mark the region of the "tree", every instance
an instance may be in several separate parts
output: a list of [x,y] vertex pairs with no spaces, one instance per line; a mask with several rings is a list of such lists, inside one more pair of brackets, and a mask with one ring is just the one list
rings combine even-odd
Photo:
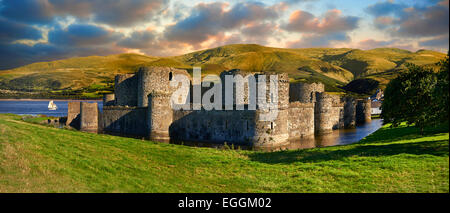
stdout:
[[437,83],[435,89],[433,93],[433,100],[432,100],[437,106],[436,112],[437,118],[435,119],[439,119],[441,123],[443,123],[448,122],[449,112],[449,55],[447,55],[446,59],[442,60],[437,64],[440,65],[440,71],[437,75],[438,82]]
[[437,76],[431,68],[425,68],[412,64],[408,64],[406,71],[401,73],[398,77],[394,79],[387,85],[384,96],[384,101],[382,105],[382,112],[381,116],[384,120],[385,123],[391,123],[395,127],[405,120],[409,125],[414,124],[420,128],[422,135],[424,127],[435,123],[437,105],[433,102],[434,98],[432,97],[437,83]]

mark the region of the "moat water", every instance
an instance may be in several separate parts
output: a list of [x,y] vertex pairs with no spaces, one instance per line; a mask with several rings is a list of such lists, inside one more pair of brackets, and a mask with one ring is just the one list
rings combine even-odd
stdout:
[[[292,140],[287,144],[277,147],[263,148],[264,151],[271,151],[291,149],[303,149],[329,146],[344,145],[357,142],[379,129],[382,125],[382,119],[374,119],[372,122],[360,125],[353,129],[345,129],[335,130],[331,133],[310,138],[296,139]],[[10,113],[22,115],[39,115],[41,114],[49,116],[62,117],[67,116],[68,103],[72,100],[54,100],[54,103],[57,105],[58,109],[53,111],[48,110],[48,104],[50,100],[0,100],[0,113]],[[186,143],[186,145],[203,146],[220,148],[224,145],[218,144],[192,143]],[[103,105],[102,101],[94,101],[90,100],[89,102],[97,102],[99,106],[100,111]],[[244,149],[248,149],[248,147],[241,147]]]
[[[0,113],[10,113],[22,115],[44,115],[58,117],[62,117],[67,116],[68,104],[71,100],[53,100],[57,106],[57,110],[48,110],[48,105],[50,100],[0,100]],[[102,101],[84,100],[82,101],[87,102],[97,102],[99,105],[99,109],[101,110],[103,105]]]
[[365,137],[371,134],[377,130],[382,127],[383,123],[382,119],[374,119],[369,123],[359,125],[353,129],[345,129],[335,130],[331,133],[317,136],[317,135],[312,138],[306,139],[295,139],[290,141],[290,143],[284,146],[262,149],[268,151],[278,150],[295,149],[303,149],[321,147],[341,145],[345,145],[355,143],[359,141]]

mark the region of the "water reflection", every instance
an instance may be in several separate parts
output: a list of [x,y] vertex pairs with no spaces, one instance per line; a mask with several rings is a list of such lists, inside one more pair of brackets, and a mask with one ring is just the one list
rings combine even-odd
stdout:
[[330,146],[351,144],[357,142],[379,129],[382,125],[382,119],[373,119],[372,122],[361,125],[353,129],[345,129],[335,130],[331,133],[323,135],[316,136],[309,138],[296,139],[292,139],[289,143],[283,146],[265,148],[262,150],[269,151],[281,150],[292,149],[301,149]]

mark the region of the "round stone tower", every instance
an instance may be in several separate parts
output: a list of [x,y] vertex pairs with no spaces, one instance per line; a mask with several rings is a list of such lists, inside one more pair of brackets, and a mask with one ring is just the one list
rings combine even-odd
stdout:
[[255,123],[254,136],[252,142],[254,147],[277,147],[285,144],[289,142],[288,117],[288,110],[278,110],[277,116],[274,120],[268,121],[261,120],[261,118],[266,116],[269,112],[269,110],[256,109],[255,112]]
[[149,136],[150,140],[161,141],[169,141],[170,139],[169,132],[169,128],[172,123],[173,119],[173,111],[170,105],[171,93],[165,92],[160,92],[154,91],[148,95],[147,125],[149,129]]
[[138,78],[137,87],[138,87],[137,94],[137,107],[146,107],[148,104],[148,96],[152,91],[159,92],[169,92],[171,93],[176,90],[170,87],[170,82],[175,74],[181,74],[189,76],[186,70],[175,69],[168,67],[140,67],[137,73]]
[[320,83],[311,83],[313,84],[305,83],[293,83],[289,85],[289,98],[291,102],[293,102],[298,101],[302,103],[308,103],[315,102],[316,100],[315,96],[316,92],[324,92],[325,90],[324,84]]
[[355,100],[351,97],[345,97],[343,101],[344,101],[344,128],[354,128],[356,125],[356,105]]
[[[255,109],[255,134],[253,140],[253,146],[258,147],[276,147],[284,145],[289,142],[289,105],[289,84],[288,75],[285,73],[275,73],[265,72],[255,75],[257,81],[260,76],[265,74],[266,80],[266,95],[264,96],[257,94],[257,103],[259,98],[268,103],[275,99],[274,95],[278,96],[277,108],[273,109],[265,109],[258,106],[256,111]],[[278,94],[270,94],[271,75],[277,75],[277,81],[273,82],[278,88]]]
[[363,123],[371,122],[371,100],[369,99],[365,99],[363,100],[359,100],[357,101],[356,110],[356,123],[359,124],[365,124]]
[[321,93],[317,92],[315,95],[316,99],[314,114],[315,119],[314,123],[315,133],[318,134],[324,134],[332,132],[333,126],[333,121],[332,117],[333,111],[333,104],[332,106],[333,99],[330,95],[323,92]]

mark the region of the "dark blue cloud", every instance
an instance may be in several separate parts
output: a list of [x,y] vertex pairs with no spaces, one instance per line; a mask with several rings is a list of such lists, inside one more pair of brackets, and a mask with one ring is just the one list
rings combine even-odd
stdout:
[[0,17],[0,43],[12,42],[12,41],[20,39],[26,39],[37,40],[41,38],[42,38],[42,33],[37,29],[31,26],[16,22],[8,20],[4,18]]
[[[407,6],[403,4],[391,2],[382,2],[369,6],[366,10],[375,17],[375,26],[379,29],[386,30],[393,35],[398,36],[418,37],[427,36],[437,36],[445,34],[448,35],[449,29],[449,9],[448,0],[438,2],[434,1],[426,1],[421,4],[416,4],[412,6]],[[389,22],[383,22],[383,20],[393,20]]]
[[449,47],[449,40],[448,36],[441,36],[443,37],[439,37],[427,40],[420,42],[419,43],[420,46],[427,47],[436,47],[444,49],[448,49]]
[[49,32],[48,37],[48,41],[52,44],[69,46],[102,45],[110,43],[116,41],[121,38],[121,35],[116,33],[110,32],[103,28],[98,26],[86,24],[73,24],[65,29],[61,29],[59,28]]
[[12,44],[0,44],[0,70],[9,69],[32,63],[46,61],[50,61],[68,58],[73,57],[80,57],[85,56],[98,55],[103,56],[113,54],[117,54],[123,51],[112,46],[107,45],[103,46],[86,46],[82,47],[74,46],[64,46],[56,45],[48,43],[38,43],[31,46],[18,43]]
[[43,24],[51,22],[53,20],[53,16],[51,6],[46,1],[32,0],[4,0],[0,2],[0,16],[2,16],[9,19],[26,23],[37,24]]
[[10,19],[27,23],[38,24],[50,24],[55,18],[71,16],[85,20],[92,18],[95,22],[107,24],[113,26],[128,26],[147,21],[151,19],[154,14],[167,7],[168,0],[137,0],[123,1],[101,0],[4,0],[0,2],[0,16]]
[[403,4],[393,3],[395,2],[385,1],[387,2],[382,2],[369,6],[366,10],[368,13],[373,15],[376,16],[396,15],[399,16],[403,13],[403,9],[407,8],[407,6]]

